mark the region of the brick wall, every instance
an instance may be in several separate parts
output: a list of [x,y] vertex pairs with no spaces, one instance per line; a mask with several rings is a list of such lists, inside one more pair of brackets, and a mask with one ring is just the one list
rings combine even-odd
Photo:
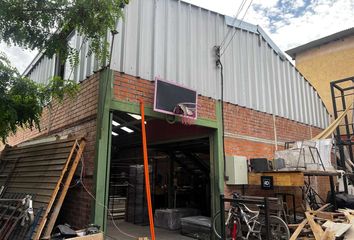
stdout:
[[[18,129],[17,134],[8,138],[8,145],[15,145],[21,142],[31,139],[55,134],[60,135],[74,134],[78,136],[84,135],[87,142],[84,153],[85,171],[84,183],[92,191],[96,136],[96,124],[98,96],[98,89],[99,73],[98,73],[83,81],[80,85],[80,90],[75,99],[64,99],[63,103],[53,102],[52,110],[45,108],[42,115],[40,125],[42,130],[32,129]],[[86,226],[90,220],[90,216],[92,200],[89,196],[83,189],[81,184],[69,189],[59,217],[59,222],[66,222],[77,228]]]
[[[143,99],[146,106],[153,107],[154,95],[154,82],[131,76],[123,73],[115,72],[114,75],[114,91],[113,89],[115,99],[127,102],[138,103],[139,99]],[[215,106],[216,102],[214,99],[198,95],[198,118],[201,118],[214,120],[216,119],[215,110]]]
[[[294,121],[279,117],[273,117],[272,115],[253,110],[227,103],[224,104],[225,128],[225,149],[226,155],[234,155],[245,156],[248,158],[264,158],[273,159],[276,148],[275,141],[275,136],[277,136],[277,146],[278,150],[284,149],[284,142],[310,139],[322,131],[322,129],[299,123]],[[229,195],[235,191],[242,192],[247,195],[273,196],[277,193],[295,193],[298,205],[300,205],[302,197],[300,188],[284,187],[277,187],[272,191],[263,190],[258,186],[248,186],[242,189],[239,187],[225,185],[225,195]],[[311,181],[318,184],[314,184],[322,198],[326,199],[327,193],[330,190],[328,177],[312,177]]]

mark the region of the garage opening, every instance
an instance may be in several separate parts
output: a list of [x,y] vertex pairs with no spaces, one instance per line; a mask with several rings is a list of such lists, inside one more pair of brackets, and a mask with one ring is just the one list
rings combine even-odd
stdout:
[[[147,135],[151,194],[155,221],[156,237],[160,239],[192,239],[189,237],[197,237],[202,240],[203,230],[199,233],[190,233],[188,227],[182,230],[183,220],[187,223],[189,219],[198,218],[201,222],[201,229],[204,221],[207,229],[208,219],[211,213],[210,151],[210,136],[212,129],[196,126],[186,126],[179,123],[169,123],[164,119],[146,118],[146,127]],[[150,236],[148,215],[145,191],[143,159],[141,136],[141,119],[139,115],[123,112],[114,112],[112,123],[111,160],[109,188],[109,208],[111,213],[107,220],[107,234],[118,239],[129,239]]]

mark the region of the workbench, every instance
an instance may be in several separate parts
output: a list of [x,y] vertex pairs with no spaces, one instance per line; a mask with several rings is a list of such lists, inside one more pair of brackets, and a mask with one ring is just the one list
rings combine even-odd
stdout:
[[333,171],[323,171],[307,170],[303,171],[278,171],[256,172],[248,172],[248,185],[254,185],[261,186],[261,176],[273,176],[273,186],[280,187],[305,187],[305,177],[318,176],[328,176],[330,181],[331,201],[334,207],[336,208],[335,194],[336,192],[334,181],[334,177],[340,176],[340,173]]

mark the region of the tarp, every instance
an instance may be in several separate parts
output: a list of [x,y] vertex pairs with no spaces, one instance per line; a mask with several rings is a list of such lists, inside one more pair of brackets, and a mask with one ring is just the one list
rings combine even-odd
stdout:
[[[285,160],[285,167],[289,169],[293,169],[300,168],[310,170],[317,170],[322,171],[323,169],[321,165],[321,160],[326,171],[330,171],[334,169],[331,163],[331,151],[333,144],[333,139],[321,139],[319,140],[297,141],[294,147],[290,149],[275,152],[275,158],[281,158]],[[317,154],[316,148],[319,152]]]

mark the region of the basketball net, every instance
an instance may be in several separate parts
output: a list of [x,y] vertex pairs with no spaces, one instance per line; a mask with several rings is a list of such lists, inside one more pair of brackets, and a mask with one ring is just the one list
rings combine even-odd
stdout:
[[179,114],[181,118],[181,123],[184,125],[190,125],[194,124],[195,120],[196,112],[196,108],[194,103],[181,103],[177,105],[174,110],[174,113]]

